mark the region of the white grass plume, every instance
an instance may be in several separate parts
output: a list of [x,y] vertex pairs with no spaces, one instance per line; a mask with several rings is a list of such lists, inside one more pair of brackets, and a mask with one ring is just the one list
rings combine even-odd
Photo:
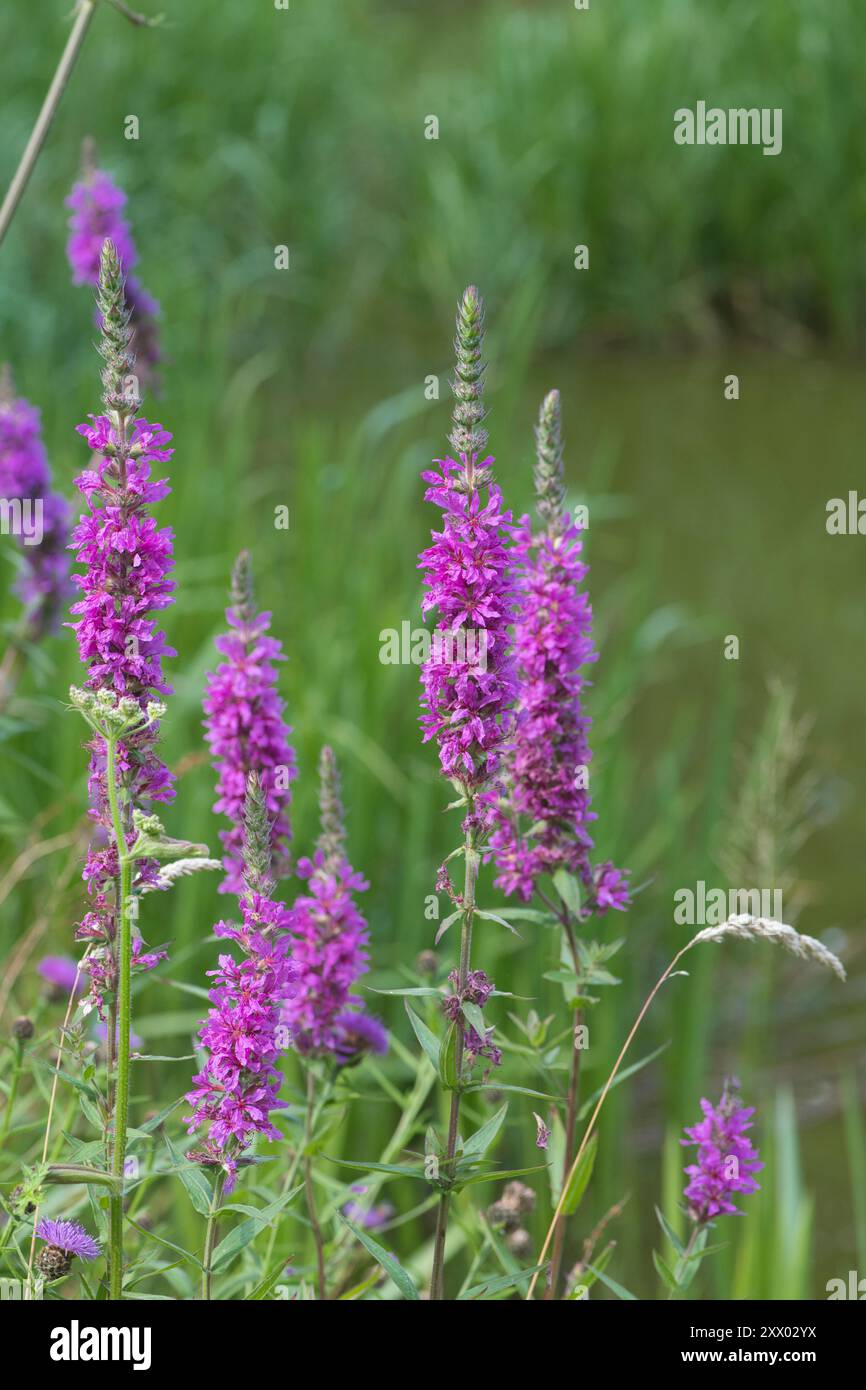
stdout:
[[750,941],[767,940],[782,947],[802,960],[811,961],[831,970],[840,980],[845,981],[846,973],[843,965],[836,955],[815,938],[798,933],[792,926],[767,918],[738,914],[730,917],[721,924],[705,928],[694,937],[693,942],[720,941],[729,937]]

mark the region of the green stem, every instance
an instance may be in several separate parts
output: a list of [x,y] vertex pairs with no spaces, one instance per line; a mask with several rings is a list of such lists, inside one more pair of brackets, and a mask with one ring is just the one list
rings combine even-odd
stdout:
[[323,1240],[317,1212],[312,1172],[311,1156],[307,1151],[313,1136],[313,1117],[315,1105],[315,1075],[310,1067],[307,1073],[307,1090],[303,1164],[305,1192],[308,1212],[313,1233],[316,1253],[318,1298],[323,1301],[327,1298]]
[[20,1040],[16,1039],[14,1044],[15,1050],[15,1056],[4,1113],[2,1129],[0,1133],[0,1151],[4,1146],[10,1127],[23,1067],[23,1046]]
[[110,1198],[109,1296],[118,1300],[122,1297],[123,1263],[123,1185],[128,1117],[130,1070],[131,976],[132,939],[129,909],[132,864],[128,855],[116,782],[116,737],[107,737],[106,784],[119,866],[117,901],[117,917],[119,940],[117,990],[118,1015],[117,1072],[114,1094],[114,1138],[112,1160],[112,1172],[119,1181]]
[[[699,1224],[695,1224],[683,1254],[677,1262],[675,1276],[679,1282],[684,1276],[688,1269],[689,1258],[692,1254],[696,1240],[699,1235],[702,1228]],[[668,1294],[668,1302],[677,1295],[678,1291],[670,1290]]]
[[95,12],[95,0],[79,0],[75,21],[33,129],[0,210],[0,242],[1,244],[26,187],[58,107]]
[[[465,869],[460,952],[457,993],[462,996],[466,986],[470,963],[472,932],[479,859],[476,847],[474,830],[470,829],[466,832],[464,847]],[[453,1171],[459,1128],[459,1118],[461,1099],[461,1078],[463,1054],[463,1028],[458,1020],[455,1048],[455,1068],[457,1083],[451,1094],[448,1132],[443,1176],[449,1184],[453,1180]],[[441,1301],[445,1298],[444,1285],[445,1247],[451,1200],[450,1185],[440,1195],[434,1244],[430,1292],[430,1301]],[[471,822],[474,818],[474,803],[467,797],[467,819]]]
[[210,1302],[212,1295],[212,1260],[216,1242],[217,1222],[226,1176],[225,1171],[220,1169],[215,1178],[213,1193],[207,1220],[203,1258],[203,1264],[201,1282],[201,1299]]
[[[285,1195],[291,1188],[297,1174],[303,1158],[304,1140],[295,1149],[292,1157],[292,1161],[286,1173],[282,1186],[281,1195]],[[315,1109],[312,1122],[312,1133],[314,1134],[319,1117],[328,1103],[334,1087],[334,1077],[332,1073],[327,1077]],[[263,1265],[266,1270],[270,1268],[273,1253],[278,1234],[280,1222],[275,1220],[271,1226]]]
[[[574,1156],[575,1138],[580,1085],[580,1070],[581,1060],[580,1051],[575,1044],[574,1034],[582,1021],[581,1010],[576,1010],[574,1017],[572,1040],[572,1050],[565,1127],[562,1175],[564,1181]],[[563,1257],[567,1219],[563,1212],[557,1221],[552,1250],[550,1274],[546,1298],[553,1301],[556,1297]],[[581,970],[573,924],[569,913],[563,912],[561,917],[576,975]]]

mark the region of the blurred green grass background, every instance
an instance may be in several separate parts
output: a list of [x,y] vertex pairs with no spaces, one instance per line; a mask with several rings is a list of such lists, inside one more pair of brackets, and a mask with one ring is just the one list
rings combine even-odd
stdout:
[[[299,853],[315,836],[315,763],[321,742],[332,741],[343,763],[353,861],[369,876],[375,987],[394,987],[432,936],[423,903],[457,828],[441,811],[449,796],[417,734],[417,669],[379,663],[379,631],[419,619],[417,562],[433,518],[421,501],[420,468],[444,447],[453,309],[462,286],[475,280],[488,300],[490,436],[504,490],[518,514],[531,504],[531,425],[544,389],[563,391],[571,500],[589,502],[591,581],[600,653],[591,700],[598,846],[646,885],[627,918],[604,927],[629,939],[617,962],[624,980],[593,1016],[586,1090],[600,1084],[643,997],[683,937],[672,921],[673,892],[700,879],[727,887],[730,863],[792,882],[805,899],[797,924],[844,952],[853,972],[846,989],[754,947],[708,953],[662,995],[635,1055],[671,1041],[660,1061],[612,1095],[602,1126],[601,1157],[575,1236],[628,1191],[613,1274],[642,1297],[654,1295],[652,1200],[674,1207],[683,1157],[674,1137],[733,1070],[757,1109],[765,1188],[702,1277],[701,1296],[822,1297],[826,1280],[864,1266],[863,1075],[863,560],[857,538],[825,535],[825,502],[858,486],[862,466],[866,200],[859,98],[866,12],[852,0],[657,1],[651,12],[633,0],[580,13],[561,3],[394,4],[362,0],[293,0],[292,7],[169,3],[164,28],[139,32],[107,9],[99,15],[0,260],[1,349],[20,390],[40,406],[57,483],[68,493],[83,456],[72,426],[99,403],[89,294],[68,283],[64,203],[86,134],[128,193],[142,280],[161,301],[167,361],[163,397],[147,410],[175,434],[171,497],[160,512],[176,532],[178,600],[168,619],[175,693],[165,731],[169,761],[185,767],[169,830],[216,845],[211,772],[201,757],[200,698],[236,550],[253,548],[260,595],[291,658],[281,678],[302,767],[293,812]],[[57,702],[78,670],[70,634],[50,642],[5,721],[0,815],[6,866],[28,842],[72,826],[86,799],[80,730]],[[4,102],[0,180],[10,177],[67,31],[63,5],[46,0],[0,16]],[[672,111],[696,102],[784,108],[784,150],[675,148]],[[198,982],[213,960],[208,930],[226,904],[206,881],[178,887],[144,935],[173,941],[171,977]],[[556,987],[540,980],[554,947],[527,934],[524,943],[479,933],[476,961],[544,1014],[558,1006]],[[8,960],[58,888],[57,858],[35,861],[4,904],[0,949]],[[187,1040],[196,1011],[154,979],[139,993],[136,1028],[148,1042]],[[815,714],[798,763],[814,774],[797,811],[811,835],[801,848],[789,823],[796,774],[781,776],[798,714]],[[356,1116],[340,1137],[342,1154],[374,1157],[395,1121],[384,1104]],[[45,921],[36,949],[67,949],[82,897],[75,877]],[[513,1105],[503,1157],[534,1162],[532,1119]],[[186,1084],[184,1067],[153,1068],[152,1091],[165,1100]],[[14,984],[13,1004],[23,1010],[36,994],[32,960]],[[290,246],[291,270],[274,271],[274,245]],[[741,400],[724,401],[723,378],[740,375]],[[575,244],[590,245],[590,271],[573,269]],[[740,636],[740,662],[722,659],[728,633]],[[289,505],[290,531],[273,530],[273,508]],[[424,399],[427,375],[439,375],[442,400]],[[123,139],[126,115],[139,116],[140,140]],[[439,117],[439,140],[423,139],[429,114]],[[409,1041],[400,1008],[387,1021]]]

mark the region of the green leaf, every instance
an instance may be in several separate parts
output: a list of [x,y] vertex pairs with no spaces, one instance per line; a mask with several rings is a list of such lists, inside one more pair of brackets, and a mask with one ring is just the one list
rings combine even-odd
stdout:
[[587,1268],[619,1298],[624,1301],[638,1301],[636,1297],[604,1272],[601,1268],[588,1264]]
[[196,1211],[202,1215],[209,1215],[213,1197],[211,1184],[199,1166],[187,1160],[172,1142],[167,1133],[164,1138],[173,1166],[172,1171],[176,1172],[184,1186]]
[[131,858],[140,859],[145,858],[168,862],[190,859],[208,859],[210,853],[207,845],[194,843],[165,836],[140,833],[129,852]]
[[682,1256],[684,1252],[684,1245],[671,1224],[656,1205],[655,1212],[660,1225],[664,1233],[674,1248],[678,1255]]
[[596,1157],[598,1134],[593,1133],[584,1151],[566,1190],[566,1195],[562,1210],[565,1215],[572,1215],[579,1205],[591,1177]]
[[375,1162],[365,1162],[339,1159],[323,1153],[322,1157],[328,1161],[341,1166],[345,1166],[362,1171],[380,1172],[384,1174],[408,1178],[427,1180],[423,1169],[405,1165],[387,1164]]
[[246,1297],[246,1301],[260,1301],[265,1299],[283,1276],[285,1269],[285,1259],[279,1261],[272,1271],[263,1279],[254,1288]]
[[414,1032],[421,1046],[437,1073],[439,1069],[440,1049],[440,1040],[414,1012],[407,1003],[405,1008]]
[[211,1268],[213,1272],[223,1269],[249,1244],[262,1229],[262,1223],[259,1219],[250,1217],[241,1222],[227,1234],[217,1246],[212,1257]]
[[578,1291],[581,1287],[587,1291],[596,1283],[598,1278],[608,1265],[616,1248],[616,1241],[610,1241],[597,1258],[592,1272],[585,1271],[581,1274],[572,1297],[576,1297]]
[[172,1251],[201,1269],[202,1264],[198,1257],[158,1235],[153,1231],[137,1223],[134,1219],[127,1215],[124,1220],[148,1239]]
[[688,1257],[682,1257],[677,1263],[675,1274],[679,1287],[683,1291],[687,1290],[696,1275],[705,1252],[708,1236],[708,1230],[705,1226],[698,1234]]
[[413,996],[424,997],[435,996],[440,998],[443,997],[443,990],[433,987],[415,987],[411,988],[401,988],[385,990],[380,990],[369,988],[369,992],[385,996]]
[[461,1181],[460,1186],[465,1187],[472,1186],[491,1181],[504,1181],[545,1170],[545,1165],[537,1165],[532,1167],[501,1171],[494,1171],[484,1174],[478,1174]]
[[434,940],[434,945],[438,945],[447,931],[454,922],[463,915],[463,909],[461,908],[447,916],[440,924],[436,932]]
[[377,1262],[383,1268],[405,1299],[412,1301],[419,1301],[418,1291],[409,1273],[381,1246],[365,1232],[342,1214],[338,1213],[340,1219]]
[[483,1154],[490,1148],[498,1135],[506,1117],[508,1108],[507,1102],[463,1144],[463,1155],[478,1154]]
[[487,1031],[487,1025],[482,1010],[478,1005],[468,1001],[464,1001],[461,1006],[462,1013],[467,1022],[475,1031],[483,1041]]
[[508,912],[509,919],[523,920],[538,923],[549,924],[556,921],[549,912],[532,909],[511,907],[509,904],[504,910]]
[[138,1127],[146,1134],[151,1134],[162,1125],[178,1106],[184,1102],[182,1097],[174,1101],[168,1106],[157,1114],[144,1122]]
[[511,933],[517,937],[522,938],[520,932],[504,918],[498,914],[488,910],[476,909],[474,915],[485,920],[491,920],[504,927]]
[[473,1286],[458,1295],[458,1301],[466,1301],[497,1293],[519,1285],[529,1280],[537,1273],[541,1272],[546,1266],[541,1265],[534,1268],[525,1269],[518,1272],[494,1277]]
[[517,1093],[562,1104],[561,1097],[520,1086],[511,1084],[501,1084],[497,1082],[478,1082],[471,1083],[464,1088],[465,1093],[475,1092],[485,1090],[494,1090],[498,1093],[502,1092]]
[[559,869],[553,876],[553,882],[559,896],[571,916],[576,918],[580,916],[581,906],[581,895],[579,882],[576,877],[564,869]]
[[652,1253],[654,1265],[663,1282],[670,1291],[676,1292],[678,1288],[675,1276],[673,1272],[659,1253],[654,1249]]
[[456,1060],[459,1031],[457,1023],[451,1022],[440,1046],[437,1070],[444,1087],[452,1090],[456,1088],[459,1080]]
[[256,1210],[252,1216],[241,1222],[227,1234],[217,1246],[212,1259],[211,1268],[214,1272],[225,1268],[271,1221],[303,1188],[299,1185],[260,1210]]

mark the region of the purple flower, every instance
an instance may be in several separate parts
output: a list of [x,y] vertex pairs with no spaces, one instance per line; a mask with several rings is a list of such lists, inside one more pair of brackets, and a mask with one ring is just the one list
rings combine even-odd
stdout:
[[587,667],[598,658],[591,634],[592,612],[588,596],[580,587],[588,571],[582,557],[581,530],[561,508],[564,493],[558,392],[551,392],[543,403],[536,435],[538,454],[535,476],[539,512],[545,529],[534,533],[528,515],[521,518],[513,551],[519,600],[513,637],[519,684],[516,728],[508,759],[507,797],[497,803],[491,844],[499,872],[495,883],[509,895],[517,893],[528,902],[541,875],[563,869],[579,877],[590,898],[589,908],[599,913],[628,906],[628,890],[624,875],[606,863],[595,875],[589,861],[593,842],[587,829],[596,816],[592,810],[588,782],[590,721],[582,706]]
[[[361,1202],[350,1201],[342,1207],[343,1213],[348,1219],[364,1229],[373,1230],[380,1228],[389,1222],[395,1214],[395,1209],[390,1203],[386,1202],[366,1208]],[[352,1190],[362,1194],[366,1189],[354,1185]]]
[[16,592],[25,607],[24,626],[29,640],[35,640],[58,627],[62,609],[72,593],[66,549],[68,539],[69,505],[63,497],[51,490],[51,474],[42,440],[39,411],[23,398],[14,399],[8,367],[0,373],[0,494],[12,507],[17,502],[21,508],[21,572],[16,584]]
[[81,181],[76,183],[65,203],[73,211],[69,221],[70,235],[66,250],[75,283],[96,285],[99,278],[102,247],[106,239],[112,241],[124,270],[128,273],[136,263],[137,254],[128,223],[123,213],[127,200],[126,194],[113,182],[107,173],[99,169],[87,168]]
[[239,556],[232,579],[232,606],[225,612],[231,631],[216,639],[216,647],[227,658],[208,679],[204,700],[206,739],[214,756],[218,777],[218,797],[213,810],[229,818],[232,827],[219,833],[225,850],[223,862],[227,874],[219,890],[238,894],[243,891],[243,839],[242,816],[247,776],[252,771],[259,773],[265,792],[271,824],[271,848],[273,871],[278,878],[288,872],[288,847],[291,831],[287,812],[291,801],[290,785],[296,776],[296,756],[287,739],[291,731],[283,717],[284,705],[278,694],[275,661],[285,659],[279,641],[267,635],[271,614],[256,611],[253,603],[250,558],[246,551]]
[[453,1022],[463,1021],[463,1061],[467,1070],[471,1069],[479,1058],[488,1062],[487,1075],[492,1067],[501,1065],[502,1053],[491,1041],[495,1030],[473,1026],[466,1018],[463,1005],[468,1004],[481,1011],[496,988],[483,970],[469,970],[465,985],[461,990],[458,970],[449,972],[448,979],[454,993],[445,996],[442,1005],[446,1017]]
[[501,492],[493,480],[492,458],[480,456],[488,436],[480,423],[483,418],[481,346],[484,314],[477,289],[465,291],[458,315],[455,427],[449,439],[457,456],[435,461],[436,468],[422,475],[429,486],[424,497],[442,511],[442,532],[433,532],[433,544],[419,556],[425,590],[421,611],[438,613],[430,659],[422,666],[422,726],[424,741],[437,738],[442,773],[460,783],[469,795],[480,792],[497,772],[510,729],[515,683],[509,651],[509,626],[513,599],[506,542],[512,515],[503,509]]
[[352,1010],[339,1014],[335,1020],[336,1035],[334,1045],[334,1052],[339,1064],[345,1065],[359,1061],[366,1053],[381,1056],[388,1052],[388,1032],[379,1019],[367,1013]]
[[280,1011],[292,988],[293,965],[290,959],[289,914],[284,905],[253,892],[242,904],[243,924],[217,923],[214,934],[237,943],[245,955],[240,963],[230,954],[220,954],[218,968],[207,973],[216,981],[209,995],[213,1007],[199,1030],[200,1042],[209,1055],[186,1098],[194,1108],[187,1121],[191,1134],[204,1124],[210,1126],[205,1151],[220,1161],[233,1181],[239,1155],[259,1133],[272,1140],[282,1137],[269,1118],[272,1111],[285,1103],[278,1098],[283,1075],[274,1064],[283,1046]]
[[[108,1039],[108,1025],[104,1022],[98,1022],[95,1026],[94,1031],[94,1035],[100,1043],[105,1044]],[[139,1049],[143,1044],[142,1038],[131,1030],[129,1040],[131,1049]],[[115,1046],[117,1046],[119,1039],[120,1028],[118,1023],[115,1032]]]
[[209,1057],[185,1098],[195,1107],[186,1121],[191,1133],[206,1123],[210,1130],[203,1148],[190,1156],[206,1164],[221,1164],[233,1186],[240,1156],[259,1133],[272,1140],[282,1137],[270,1119],[271,1112],[285,1104],[278,1098],[283,1076],[274,1063],[287,1044],[281,1013],[294,988],[295,966],[291,959],[290,913],[271,897],[269,824],[265,793],[258,774],[249,773],[244,808],[244,894],[241,905],[243,919],[240,925],[223,921],[214,926],[215,935],[236,942],[245,956],[239,963],[231,954],[220,954],[218,969],[208,972],[216,981],[209,994],[212,1006],[198,1036]]
[[297,865],[298,876],[308,881],[308,893],[297,898],[291,912],[293,959],[297,969],[296,990],[284,1010],[283,1019],[292,1032],[294,1047],[303,1054],[332,1055],[342,1062],[353,1058],[362,1044],[381,1052],[387,1044],[383,1028],[360,1012],[363,1000],[350,992],[358,977],[367,970],[368,925],[355,903],[354,894],[366,890],[369,884],[351,866],[345,854],[345,828],[336,761],[331,748],[323,748],[320,763],[320,800],[321,832],[313,859],[302,858]]
[[715,1107],[706,1099],[700,1100],[704,1119],[684,1132],[689,1137],[679,1141],[684,1146],[697,1145],[696,1162],[683,1169],[690,1179],[684,1192],[691,1219],[698,1224],[707,1223],[720,1214],[740,1214],[732,1199],[736,1193],[748,1194],[760,1189],[752,1175],[764,1167],[746,1131],[751,1128],[754,1107],[745,1108],[740,1105],[736,1081],[728,1081],[725,1085],[719,1105]]
[[533,1111],[533,1116],[536,1122],[536,1147],[543,1150],[547,1150],[551,1135],[551,1131],[539,1114]]
[[138,258],[130,227],[124,213],[127,197],[106,172],[94,167],[92,147],[86,146],[82,179],[75,184],[66,202],[72,212],[67,252],[74,283],[96,285],[99,278],[101,249],[106,238],[114,244],[126,276],[126,298],[131,317],[132,344],[140,376],[156,385],[155,370],[162,357],[157,328],[159,305],[137,280],[129,274]]
[[76,994],[83,987],[76,962],[69,956],[46,956],[41,959],[37,967],[38,973],[53,989],[64,995],[69,995],[75,988]]
[[71,1256],[87,1260],[97,1258],[100,1253],[100,1248],[96,1240],[77,1222],[70,1220],[55,1220],[44,1218],[37,1223],[36,1236],[44,1241],[50,1246]]
[[[105,1026],[106,1006],[106,996],[113,996],[117,988],[119,967],[114,948],[115,923],[113,918],[99,913],[87,913],[77,928],[76,939],[102,943],[93,945],[82,960],[80,968],[90,979],[89,1000],[96,1008]],[[141,938],[135,938],[132,943],[131,968],[133,975],[146,972],[154,968],[163,960],[167,959],[167,951],[163,949],[151,952],[144,951]]]
[[[96,456],[93,465],[75,480],[88,505],[73,533],[72,544],[84,572],[73,577],[83,596],[71,607],[80,658],[87,668],[86,689],[134,699],[144,714],[156,694],[170,693],[162,668],[163,657],[175,656],[154,616],[173,601],[171,529],[160,528],[148,509],[170,492],[167,481],[151,479],[151,465],[171,458],[170,434],[137,415],[138,394],[129,395],[129,383],[135,381],[128,312],[124,299],[122,270],[112,245],[105,243],[99,289],[106,411],[77,428]],[[96,831],[83,873],[93,905],[78,927],[77,938],[103,944],[86,958],[94,1000],[101,1006],[102,991],[114,988],[115,882],[119,869],[108,800],[105,741],[98,734],[90,742],[89,792]],[[143,811],[153,802],[170,802],[174,795],[173,776],[157,755],[158,722],[149,722],[117,743],[116,772],[126,806]],[[157,866],[153,860],[137,860],[133,890],[155,884]],[[139,952],[133,963],[144,969],[157,962]]]

